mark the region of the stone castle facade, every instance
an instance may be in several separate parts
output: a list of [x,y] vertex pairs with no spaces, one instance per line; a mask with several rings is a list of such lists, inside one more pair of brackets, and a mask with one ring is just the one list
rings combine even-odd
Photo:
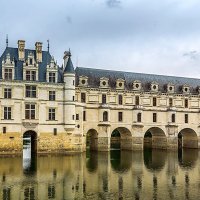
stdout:
[[19,39],[18,44],[18,48],[7,47],[0,58],[0,117],[0,153],[21,153],[23,148],[23,138],[27,137],[31,137],[33,151],[40,153],[56,152],[85,151],[87,142],[92,150],[106,151],[110,149],[112,143],[116,141],[120,142],[120,148],[130,150],[141,149],[146,145],[156,148],[173,149],[180,147],[199,148],[200,116],[200,79],[187,78],[168,76],[145,74],[77,67],[74,69],[71,59],[71,54],[69,51],[64,53],[64,63],[63,67],[59,67],[50,53],[42,50],[42,43],[36,42],[34,50],[25,49],[25,41]]

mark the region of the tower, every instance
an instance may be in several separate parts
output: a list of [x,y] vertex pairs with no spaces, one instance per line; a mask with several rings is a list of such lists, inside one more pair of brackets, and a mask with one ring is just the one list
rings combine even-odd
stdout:
[[71,55],[70,51],[64,53],[64,85],[65,83],[64,90],[64,118],[65,130],[72,133],[74,131],[75,127],[75,72],[72,61],[71,60]]

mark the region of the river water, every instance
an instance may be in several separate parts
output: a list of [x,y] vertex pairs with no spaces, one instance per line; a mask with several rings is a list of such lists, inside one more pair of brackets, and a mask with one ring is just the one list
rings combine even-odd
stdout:
[[48,199],[67,200],[82,199],[101,200],[108,199],[115,200],[133,199],[137,200],[141,199],[148,200],[189,199],[200,200],[200,152],[197,150],[184,150],[176,152],[161,150],[154,150],[146,149],[143,151],[125,151],[113,150],[109,152],[89,152],[71,155],[61,155],[31,156],[30,148],[25,146],[24,150],[23,157],[9,156],[0,157],[0,199],[7,200],[11,199],[16,200],[23,199],[27,200],[32,199],[37,199],[44,200]]

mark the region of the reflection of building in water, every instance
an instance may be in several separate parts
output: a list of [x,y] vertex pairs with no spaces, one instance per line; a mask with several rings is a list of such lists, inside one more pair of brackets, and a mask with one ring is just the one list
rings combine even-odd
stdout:
[[[28,173],[23,171],[22,157],[5,157],[0,159],[0,175],[2,178],[0,181],[0,199],[87,199],[147,199],[161,199],[165,196],[173,198],[178,197],[177,199],[195,199],[199,194],[199,188],[198,184],[199,180],[198,156],[195,162],[191,159],[191,166],[185,165],[189,160],[187,155],[192,153],[185,151],[184,154],[187,159],[182,156],[181,165],[175,160],[179,159],[172,154],[167,152],[163,153],[154,151],[150,153],[151,157],[151,162],[143,161],[143,152],[130,152],[126,155],[122,150],[120,154],[115,157],[108,152],[99,152],[95,157],[95,152],[89,159],[87,154],[64,156],[38,156],[34,173],[31,172],[32,167]],[[177,164],[176,168],[170,166],[173,162]],[[112,160],[115,159],[114,168]],[[161,165],[158,164],[160,160]],[[192,187],[192,194],[190,191]]]

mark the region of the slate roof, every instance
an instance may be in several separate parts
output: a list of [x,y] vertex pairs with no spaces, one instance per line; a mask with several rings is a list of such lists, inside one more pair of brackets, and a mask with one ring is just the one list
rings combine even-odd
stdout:
[[151,74],[137,73],[129,72],[117,71],[109,70],[97,69],[89,68],[77,67],[75,71],[76,75],[76,84],[78,87],[79,81],[79,76],[87,76],[88,78],[88,83],[89,87],[91,87],[98,88],[100,83],[100,78],[105,77],[109,79],[109,85],[112,89],[116,87],[116,80],[120,78],[125,80],[125,88],[129,90],[132,90],[132,85],[133,81],[137,80],[141,81],[143,90],[146,91],[150,91],[150,84],[153,82],[157,82],[159,85],[159,91],[164,92],[168,91],[167,90],[167,84],[171,83],[175,85],[175,92],[181,94],[182,92],[181,90],[183,85],[189,85],[191,93],[196,94],[198,93],[198,86],[200,86],[200,79],[191,78],[179,77],[171,76],[159,75]]
[[64,73],[75,73],[75,72],[72,61],[71,60],[71,56],[69,56],[69,57],[66,64],[64,71]]
[[[17,80],[23,80],[23,61],[20,61],[18,58],[18,48],[15,48],[7,47],[0,58],[0,79],[2,79],[2,60],[6,58],[6,56],[9,52],[10,56],[10,58],[13,60],[14,57],[15,67],[15,75],[14,79]],[[39,62],[38,71],[39,69],[38,74],[39,75],[38,80],[40,82],[46,82],[46,70],[47,64],[49,64],[52,58],[52,57],[48,51],[42,51],[42,61],[40,64]],[[25,49],[25,59],[27,59],[29,53],[32,53],[36,59],[36,51],[34,50]],[[59,67],[58,72],[58,82],[63,82],[62,73],[62,71]]]

